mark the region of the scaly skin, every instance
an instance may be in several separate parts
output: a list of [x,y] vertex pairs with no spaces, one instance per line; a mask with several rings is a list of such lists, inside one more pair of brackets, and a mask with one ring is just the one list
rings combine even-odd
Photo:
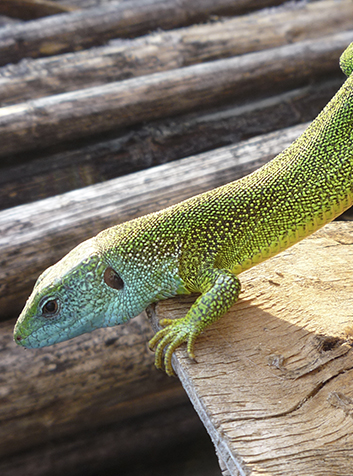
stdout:
[[150,342],[151,349],[156,347],[155,363],[160,368],[164,364],[167,374],[173,374],[171,359],[174,350],[186,341],[189,357],[194,358],[194,342],[198,335],[208,326],[220,318],[237,300],[240,290],[239,273],[291,246],[332,220],[349,207],[353,201],[353,60],[353,43],[341,56],[341,67],[349,77],[340,90],[309,127],[293,144],[269,163],[254,173],[237,181],[197,196],[166,209],[108,229],[80,245],[40,276],[15,326],[14,337],[16,343],[31,348],[50,345],[102,327],[120,324],[134,317],[152,303],[179,294],[197,292],[201,294],[184,318],[176,320],[161,320],[162,328]]

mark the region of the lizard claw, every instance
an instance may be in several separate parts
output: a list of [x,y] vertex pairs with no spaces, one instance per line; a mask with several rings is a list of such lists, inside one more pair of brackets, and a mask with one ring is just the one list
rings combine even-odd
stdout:
[[199,296],[184,317],[177,319],[161,319],[160,324],[164,327],[155,335],[150,342],[150,349],[156,349],[155,358],[155,364],[157,368],[162,368],[163,364],[167,375],[174,375],[171,361],[173,353],[182,343],[186,342],[188,356],[195,361],[194,348],[194,343],[199,334],[208,326],[219,319],[230,307],[237,300],[241,287],[238,278],[228,270],[214,269],[206,269],[201,281],[200,289],[205,288],[204,293]]
[[194,348],[194,343],[199,333],[197,330],[190,329],[190,324],[182,318],[180,319],[164,319],[160,321],[160,324],[165,327],[158,332],[156,334],[149,342],[149,346],[151,350],[155,350],[155,365],[158,369],[162,369],[164,364],[165,372],[170,376],[175,375],[171,362],[173,353],[182,343],[187,342],[187,348],[188,356],[195,361]]

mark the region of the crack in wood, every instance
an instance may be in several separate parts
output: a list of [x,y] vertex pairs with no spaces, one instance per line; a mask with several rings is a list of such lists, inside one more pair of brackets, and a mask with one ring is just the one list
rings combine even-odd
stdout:
[[[261,421],[284,417],[297,411],[307,402],[314,397],[330,382],[339,376],[353,369],[353,365],[341,369],[315,386],[309,393],[296,404],[284,411],[257,417],[243,417],[235,419],[234,418],[224,419],[223,422],[230,423],[236,421]],[[331,405],[339,407],[343,409],[348,407],[348,402],[352,400],[338,392],[332,392],[330,403]],[[329,360],[313,370],[301,375],[301,376],[297,378],[301,378],[305,375],[309,375],[313,372],[322,370],[325,365],[346,355],[352,349],[348,349],[330,358]],[[353,417],[353,399],[352,401],[352,409],[349,410],[349,414]]]
[[297,369],[289,371],[282,367],[283,374],[284,378],[289,379],[297,380],[306,376],[312,374],[319,372],[323,369],[325,365],[339,358],[348,354],[352,350],[351,346],[347,344],[344,344],[339,347],[333,350],[328,354],[322,355],[305,365]]

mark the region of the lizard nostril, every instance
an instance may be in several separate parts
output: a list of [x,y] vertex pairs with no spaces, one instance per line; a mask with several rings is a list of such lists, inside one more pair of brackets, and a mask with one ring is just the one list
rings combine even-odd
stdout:
[[17,341],[21,341],[22,339],[22,337],[21,336],[17,336],[16,339]]

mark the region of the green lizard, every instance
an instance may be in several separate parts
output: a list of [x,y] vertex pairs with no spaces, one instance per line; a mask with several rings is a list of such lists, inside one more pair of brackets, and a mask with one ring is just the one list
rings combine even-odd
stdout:
[[185,317],[175,320],[161,319],[162,328],[150,342],[151,348],[156,348],[155,363],[159,369],[163,364],[168,375],[173,374],[171,359],[176,348],[186,341],[188,355],[194,359],[194,342],[198,335],[208,326],[220,318],[237,301],[241,286],[237,274],[289,247],[332,220],[353,204],[353,73],[353,42],[341,56],[341,66],[348,78],[339,91],[303,134],[290,146],[270,162],[249,176],[197,196],[165,209],[104,230],[95,237],[83,242],[56,264],[45,271],[39,278],[15,326],[14,335],[15,342],[25,347],[33,348],[51,345],[99,328],[123,323],[137,315],[153,302],[180,294],[201,293]]

